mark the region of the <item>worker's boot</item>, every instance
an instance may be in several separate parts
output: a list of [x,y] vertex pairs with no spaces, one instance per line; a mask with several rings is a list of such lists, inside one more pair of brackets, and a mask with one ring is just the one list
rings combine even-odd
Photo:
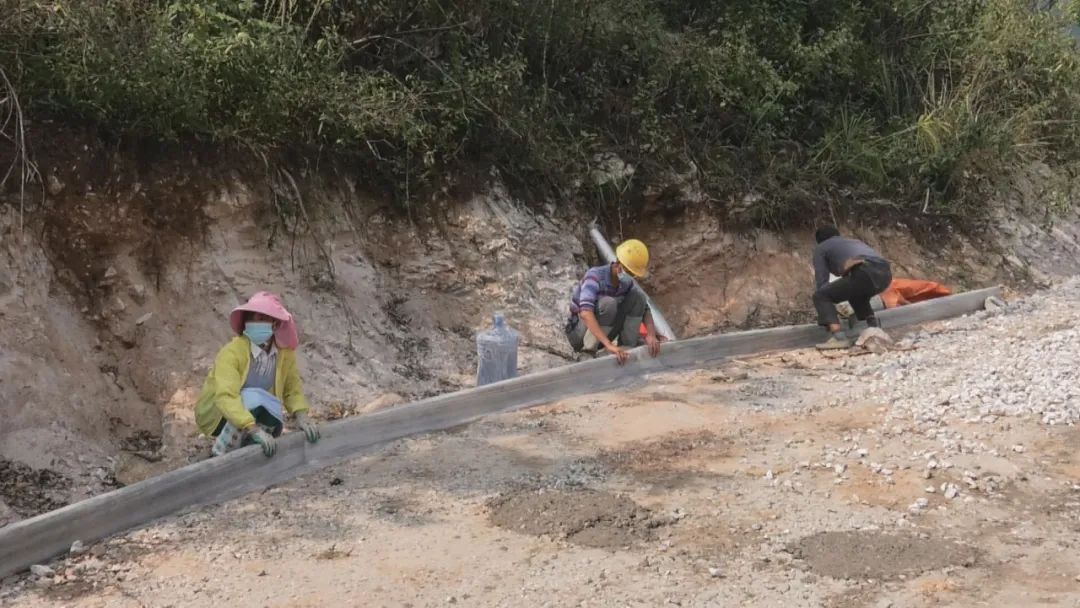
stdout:
[[838,332],[830,336],[829,339],[815,346],[819,350],[836,350],[847,349],[851,347],[852,341],[845,336],[843,332]]

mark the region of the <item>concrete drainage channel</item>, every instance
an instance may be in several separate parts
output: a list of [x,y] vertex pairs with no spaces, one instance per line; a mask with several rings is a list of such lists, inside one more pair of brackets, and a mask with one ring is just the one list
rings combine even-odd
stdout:
[[[607,359],[592,360],[478,388],[427,399],[375,414],[328,423],[318,444],[308,445],[299,432],[282,437],[278,455],[268,460],[256,449],[245,449],[193,465],[16,523],[0,529],[0,579],[67,551],[75,541],[89,543],[191,507],[219,502],[272,486],[330,465],[390,441],[465,424],[486,415],[540,405],[572,396],[629,387],[643,382],[650,374],[705,367],[732,357],[811,346],[825,336],[820,326],[802,325],[710,336],[668,343],[661,357],[653,359],[637,349],[628,363],[620,368]],[[982,309],[988,298],[1001,296],[1001,288],[993,287],[885,311],[878,316],[886,329],[956,317]],[[632,530],[645,520],[634,515]],[[615,522],[614,529],[623,530],[625,522]],[[560,532],[571,537],[578,532],[568,529]],[[600,541],[581,538],[583,545]]]

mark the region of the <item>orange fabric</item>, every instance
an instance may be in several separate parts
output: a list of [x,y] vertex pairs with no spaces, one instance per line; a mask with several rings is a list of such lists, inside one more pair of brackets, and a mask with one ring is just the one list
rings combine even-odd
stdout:
[[885,308],[893,308],[904,305],[951,295],[951,290],[939,283],[930,281],[909,279],[894,279],[886,290],[880,294]]

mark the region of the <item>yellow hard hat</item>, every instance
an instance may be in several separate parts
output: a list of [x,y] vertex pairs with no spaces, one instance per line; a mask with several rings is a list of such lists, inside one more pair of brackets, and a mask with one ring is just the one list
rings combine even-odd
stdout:
[[621,265],[635,277],[642,278],[647,276],[647,269],[649,261],[649,253],[647,248],[644,243],[636,239],[628,239],[619,244],[616,250],[616,258]]

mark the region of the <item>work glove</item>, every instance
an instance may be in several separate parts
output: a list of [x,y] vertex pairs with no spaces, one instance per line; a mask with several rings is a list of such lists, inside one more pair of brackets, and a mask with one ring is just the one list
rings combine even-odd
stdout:
[[272,457],[276,451],[276,440],[268,433],[256,425],[253,430],[249,431],[249,437],[253,442],[261,447],[263,452],[266,457]]
[[306,438],[309,443],[316,443],[321,437],[318,427],[315,422],[310,419],[305,411],[302,411],[295,414],[295,420],[297,427],[305,433]]

